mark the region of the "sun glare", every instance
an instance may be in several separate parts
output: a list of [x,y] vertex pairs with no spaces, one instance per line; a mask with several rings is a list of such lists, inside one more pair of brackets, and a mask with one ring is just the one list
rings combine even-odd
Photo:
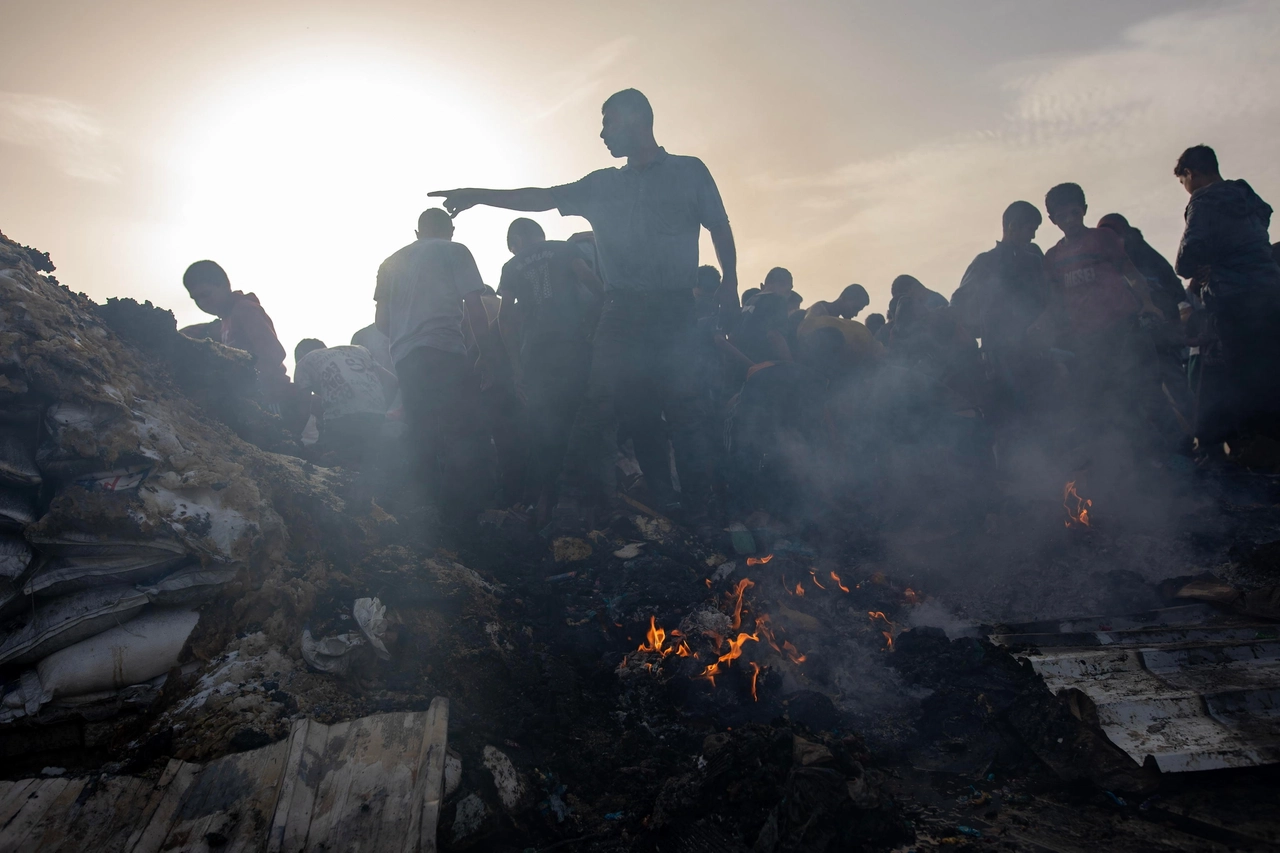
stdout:
[[[192,130],[180,162],[184,174],[182,222],[173,250],[189,260],[210,256],[226,267],[235,288],[256,292],[274,321],[287,351],[302,337],[320,337],[330,344],[346,343],[352,332],[373,320],[372,294],[377,266],[389,253],[412,239],[415,215],[431,203],[427,191],[472,183],[503,185],[519,174],[519,150],[458,91],[450,91],[449,75],[434,77],[373,65],[359,68],[301,67],[229,91]],[[487,232],[505,233],[505,226],[484,221],[489,217],[470,217],[459,225],[458,240],[484,229],[485,239],[471,245],[487,281],[496,284],[496,269],[505,258],[502,245]],[[189,304],[174,305],[180,324],[207,319]]]

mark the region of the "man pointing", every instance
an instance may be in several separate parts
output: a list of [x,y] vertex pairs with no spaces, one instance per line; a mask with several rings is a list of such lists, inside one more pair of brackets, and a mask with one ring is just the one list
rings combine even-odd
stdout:
[[521,211],[559,210],[562,215],[581,215],[592,224],[607,298],[595,334],[588,390],[571,432],[556,520],[564,527],[585,524],[584,501],[604,487],[601,462],[612,449],[608,434],[616,415],[615,402],[644,388],[663,409],[674,448],[682,490],[681,503],[693,522],[706,522],[710,489],[709,457],[696,372],[688,368],[694,360],[696,319],[692,292],[697,283],[699,229],[708,228],[723,275],[717,297],[722,307],[737,307],[736,251],[731,229],[716,185],[706,166],[697,158],[669,154],[654,141],[652,108],[644,94],[629,88],[613,95],[603,104],[601,138],[614,157],[627,159],[626,166],[595,171],[578,181],[558,187],[508,190],[462,189],[434,193],[452,215],[480,204]]

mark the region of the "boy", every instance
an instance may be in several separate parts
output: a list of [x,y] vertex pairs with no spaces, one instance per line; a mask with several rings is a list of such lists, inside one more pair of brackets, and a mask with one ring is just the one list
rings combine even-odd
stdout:
[[318,339],[303,339],[295,349],[295,385],[300,392],[309,396],[314,393],[312,411],[321,423],[319,447],[326,453],[333,452],[339,464],[359,464],[373,441],[379,436],[388,406],[397,389],[396,377],[375,362],[368,350],[361,346],[340,346],[328,348]]

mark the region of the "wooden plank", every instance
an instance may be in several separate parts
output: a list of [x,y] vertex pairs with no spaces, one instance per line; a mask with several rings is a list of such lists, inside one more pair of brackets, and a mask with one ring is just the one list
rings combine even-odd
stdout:
[[435,853],[437,846],[437,827],[441,804],[444,794],[444,771],[447,748],[449,701],[446,697],[435,697],[429,707],[423,733],[423,742],[419,752],[419,766],[416,774],[410,827],[403,841],[402,853]]
[[277,798],[266,847],[268,853],[281,853],[287,821],[296,798],[307,796],[306,786],[301,777],[300,768],[311,723],[310,718],[304,718],[295,722],[291,728],[282,780]]
[[[52,831],[56,833],[60,830],[65,832],[65,827],[69,826],[78,811],[77,804],[80,795],[88,781],[87,777],[64,780],[66,784],[38,817],[33,812],[25,834],[16,839],[12,849],[27,849],[44,851],[51,848],[44,846],[43,839],[46,832]],[[22,823],[27,815],[25,809],[13,826]],[[0,841],[0,849],[8,849],[5,845],[4,841]]]
[[160,850],[167,835],[176,818],[183,800],[202,768],[198,765],[171,759],[148,805],[150,812],[149,819],[134,831],[126,848],[131,853],[156,853]]
[[61,778],[37,779],[26,798],[21,801],[20,808],[0,828],[0,851],[15,851],[21,849],[25,838],[56,801],[58,797],[69,784],[68,780]]
[[22,808],[28,798],[39,786],[41,779],[25,779],[16,781],[0,802],[0,828],[6,826]]
[[331,826],[335,799],[345,796],[349,770],[344,765],[352,722],[341,722],[328,727],[323,748],[316,751],[312,772],[315,795],[305,834],[305,840],[299,849],[306,851],[326,849]]
[[345,782],[344,789],[336,793],[329,816],[330,824],[326,849],[360,851],[398,849],[410,828],[414,788],[425,724],[425,714],[402,712],[367,717],[353,723],[348,738],[340,775]]
[[61,851],[68,853],[121,853],[125,848],[130,832],[139,823],[139,816],[146,807],[154,787],[149,781],[135,777],[100,777],[90,782],[78,797],[76,806],[67,813],[65,823],[61,825],[49,825],[37,847],[42,853]]
[[[162,846],[165,850],[204,851],[214,848],[225,850],[232,838],[238,839],[242,847],[247,840],[252,850],[261,848],[271,821],[280,775],[289,746],[287,740],[260,749],[226,756],[205,766],[183,798]],[[265,808],[260,801],[265,798]]]

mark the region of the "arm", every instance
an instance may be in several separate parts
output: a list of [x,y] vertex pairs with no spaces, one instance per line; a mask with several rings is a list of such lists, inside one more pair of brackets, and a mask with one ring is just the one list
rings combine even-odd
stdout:
[[578,280],[597,298],[602,298],[604,294],[603,283],[583,258],[575,258],[572,263],[571,268]]
[[1163,313],[1152,303],[1150,288],[1145,278],[1137,269],[1131,260],[1126,256],[1122,265],[1121,272],[1127,280],[1131,288],[1137,295],[1142,305],[1142,312],[1146,314],[1152,314],[1163,318]]
[[373,364],[375,374],[381,381],[388,403],[393,400],[399,388],[398,377],[390,371],[375,362]]
[[777,361],[788,362],[794,361],[785,337],[776,330],[771,330],[767,333],[766,337]]
[[729,222],[725,220],[719,224],[708,228],[722,273],[722,280],[717,296],[721,309],[740,307],[736,266],[736,246]]
[[388,301],[376,301],[375,318],[375,325],[377,329],[385,335],[390,335],[390,310]]
[[488,317],[481,299],[482,291],[476,290],[464,296],[464,308],[476,345],[480,352],[479,367],[481,378],[481,390],[486,390],[493,385],[493,372],[490,365],[493,346],[489,329]]
[[513,378],[518,390],[522,377],[522,365],[519,355],[519,343],[520,331],[523,320],[522,304],[508,295],[501,297],[498,319],[499,335],[505,347],[512,368]]
[[517,211],[536,212],[551,210],[557,206],[550,189],[530,187],[510,190],[499,190],[475,188],[462,188],[444,191],[437,191],[427,194],[433,198],[444,198],[443,206],[451,216],[477,205],[483,205]]

